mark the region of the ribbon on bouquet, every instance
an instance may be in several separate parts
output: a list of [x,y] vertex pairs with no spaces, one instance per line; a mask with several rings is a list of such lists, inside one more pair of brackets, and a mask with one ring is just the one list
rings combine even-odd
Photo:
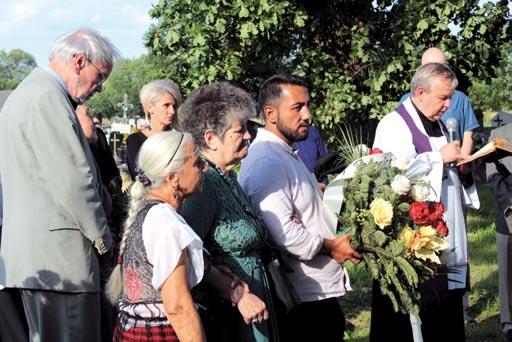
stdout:
[[329,184],[326,188],[323,195],[323,203],[324,220],[333,233],[336,234],[339,214],[344,200],[343,185],[344,180],[352,178],[354,176],[358,166],[362,163],[368,164],[370,160],[379,161],[389,161],[394,158],[391,153],[386,153],[384,154],[376,154],[363,157],[355,160],[348,166],[332,181]]
[[413,339],[414,342],[423,342],[423,338],[421,328],[421,321],[420,316],[416,314],[410,313],[409,315],[411,324]]

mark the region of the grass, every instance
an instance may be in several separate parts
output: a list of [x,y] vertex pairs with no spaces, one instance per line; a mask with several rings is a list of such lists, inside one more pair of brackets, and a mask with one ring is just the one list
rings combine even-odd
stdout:
[[[469,298],[470,304],[469,312],[476,319],[476,324],[466,327],[466,340],[472,342],[496,341],[500,333],[498,291],[498,276],[497,255],[495,239],[495,206],[490,189],[485,185],[481,185],[478,190],[482,207],[478,210],[468,210],[468,233],[470,260],[471,289]],[[363,267],[348,265],[348,270],[354,290],[346,295],[342,300],[342,307],[349,322],[353,325],[353,329],[346,331],[345,341],[361,342],[368,341],[371,315],[371,279]]]

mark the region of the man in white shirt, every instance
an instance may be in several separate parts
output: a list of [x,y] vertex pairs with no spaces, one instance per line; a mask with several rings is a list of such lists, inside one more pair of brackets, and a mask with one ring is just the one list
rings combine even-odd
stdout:
[[298,157],[292,146],[294,142],[305,139],[308,134],[308,122],[311,117],[308,105],[310,98],[306,83],[301,79],[292,75],[280,74],[271,77],[264,82],[259,93],[258,106],[265,121],[265,127],[260,129],[249,150],[248,156],[242,163],[239,180],[245,192],[265,222],[271,241],[281,249],[285,260],[293,270],[288,276],[302,302],[288,313],[284,323],[286,340],[295,341],[343,341],[344,325],[344,316],[336,299],[350,289],[347,273],[341,264],[347,260],[358,263],[359,254],[352,249],[347,235],[336,238],[334,233],[328,228],[324,220],[322,210],[322,192],[315,177]]

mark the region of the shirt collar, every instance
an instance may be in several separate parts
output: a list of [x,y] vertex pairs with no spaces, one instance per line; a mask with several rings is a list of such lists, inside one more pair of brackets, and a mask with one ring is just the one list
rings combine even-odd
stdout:
[[295,158],[297,158],[297,149],[292,146],[291,146],[275,134],[265,129],[260,127],[259,129],[258,127],[257,137],[264,141],[268,141],[273,142],[281,146],[284,150]]
[[428,136],[435,137],[443,136],[443,134],[440,125],[438,121],[432,121],[428,119],[414,103],[411,99],[411,103],[418,114],[418,115],[425,130]]
[[42,69],[49,73],[59,84],[64,91],[68,94],[68,88],[61,77],[51,68],[48,66],[46,66],[42,68]]

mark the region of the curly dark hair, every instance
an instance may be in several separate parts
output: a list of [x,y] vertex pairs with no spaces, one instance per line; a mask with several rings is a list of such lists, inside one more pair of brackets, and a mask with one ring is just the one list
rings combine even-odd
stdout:
[[222,139],[225,133],[230,127],[234,120],[248,120],[256,115],[255,102],[247,92],[240,88],[228,82],[218,82],[195,89],[179,108],[178,115],[182,131],[191,133],[197,145],[202,149],[207,147],[204,137],[204,132],[211,129],[216,135]]

